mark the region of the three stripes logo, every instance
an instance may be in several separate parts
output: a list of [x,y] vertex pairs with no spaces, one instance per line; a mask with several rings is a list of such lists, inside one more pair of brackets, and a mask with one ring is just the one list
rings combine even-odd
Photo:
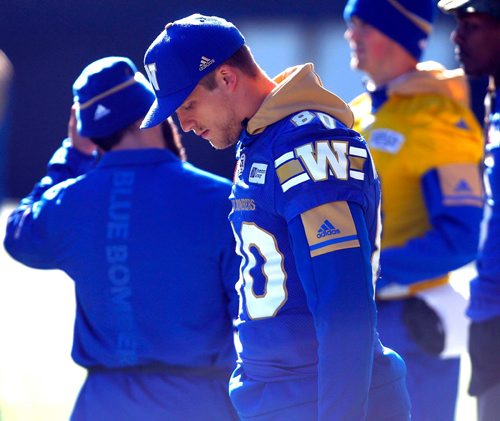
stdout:
[[203,56],[202,55],[199,66],[199,71],[203,71],[204,70],[215,62],[216,61],[207,57]]
[[467,182],[467,181],[463,179],[459,181],[455,187],[454,192],[457,193],[470,193],[472,190],[470,186]]
[[457,122],[455,126],[458,128],[465,129],[469,129],[469,128],[467,124],[464,119],[462,119],[458,122]]
[[335,227],[330,221],[326,220],[325,220],[318,230],[317,233],[317,238],[322,238],[328,236],[334,235],[340,233],[340,230]]
[[94,121],[96,121],[102,118],[107,115],[111,112],[108,108],[104,107],[102,104],[98,104],[98,105],[94,113]]

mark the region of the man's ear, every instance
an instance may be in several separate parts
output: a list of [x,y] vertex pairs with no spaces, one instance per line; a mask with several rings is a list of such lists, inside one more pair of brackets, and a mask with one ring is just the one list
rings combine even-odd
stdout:
[[233,67],[228,65],[222,64],[217,71],[217,81],[219,86],[223,87],[232,91],[236,88],[238,81],[238,74],[237,70]]

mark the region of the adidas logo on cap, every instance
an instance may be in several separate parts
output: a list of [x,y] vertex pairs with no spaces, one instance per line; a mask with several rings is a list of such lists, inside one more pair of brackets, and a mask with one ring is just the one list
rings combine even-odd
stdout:
[[111,111],[107,108],[102,105],[103,104],[98,104],[94,114],[94,121],[96,121],[111,113]]
[[202,56],[200,62],[199,67],[199,71],[203,71],[204,70],[215,62],[215,60]]

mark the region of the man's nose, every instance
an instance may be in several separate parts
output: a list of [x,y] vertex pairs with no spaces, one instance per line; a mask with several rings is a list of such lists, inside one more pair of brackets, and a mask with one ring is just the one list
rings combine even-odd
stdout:
[[195,126],[196,128],[194,119],[190,117],[187,113],[181,110],[178,110],[177,113],[178,119],[182,129],[184,132],[188,132],[194,130]]

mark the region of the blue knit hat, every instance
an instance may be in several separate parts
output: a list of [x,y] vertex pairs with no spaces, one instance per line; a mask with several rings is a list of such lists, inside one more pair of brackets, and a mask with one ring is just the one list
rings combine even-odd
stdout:
[[76,111],[77,129],[80,135],[87,137],[98,138],[107,137],[129,126],[146,115],[155,98],[154,93],[148,81],[137,69],[133,62],[125,57],[107,57],[96,61],[87,66],[73,84],[73,92]]
[[349,23],[354,15],[374,27],[399,44],[413,56],[416,60],[420,60],[428,37],[431,34],[434,9],[432,0],[349,0],[346,5],[344,11],[344,20]]
[[147,74],[154,88],[157,99],[144,120],[141,127],[151,127],[159,124],[172,114],[185,100],[204,76],[211,72],[238,51],[245,42],[243,35],[232,23],[215,16],[206,16],[199,14],[194,14],[182,19],[169,23],[150,46],[145,54],[144,63]]

